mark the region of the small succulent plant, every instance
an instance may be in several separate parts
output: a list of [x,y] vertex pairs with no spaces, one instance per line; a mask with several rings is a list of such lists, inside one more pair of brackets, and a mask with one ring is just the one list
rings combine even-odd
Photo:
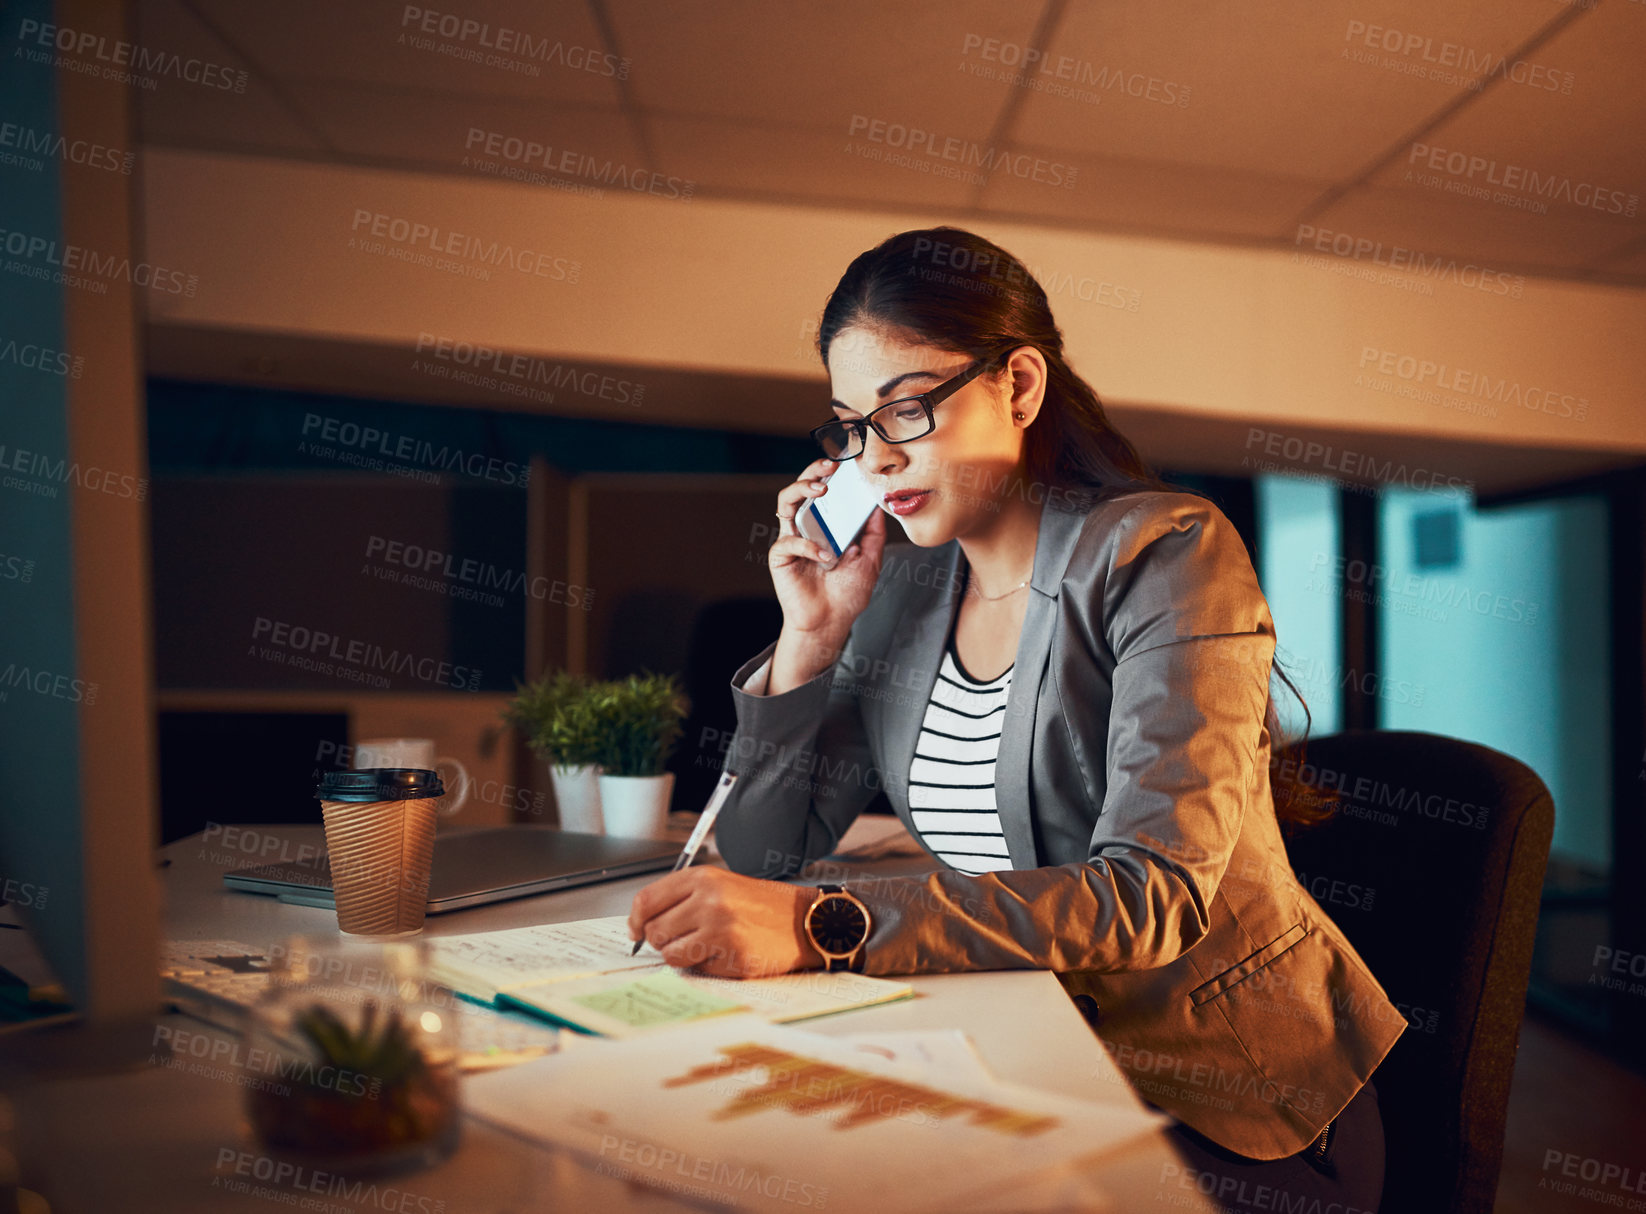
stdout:
[[282,1035],[277,1045],[282,1081],[248,1087],[248,1112],[263,1141],[272,1148],[336,1157],[383,1155],[431,1141],[457,1131],[456,1058],[432,1059],[419,1042],[417,1030],[407,1024],[398,1008],[381,1011],[374,1000],[365,1001],[357,1027],[350,1027],[331,1007],[317,1002],[298,1012],[290,1023],[295,1035]]

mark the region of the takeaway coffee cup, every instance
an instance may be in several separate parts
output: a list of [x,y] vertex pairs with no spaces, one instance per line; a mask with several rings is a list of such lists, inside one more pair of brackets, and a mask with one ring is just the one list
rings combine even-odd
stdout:
[[420,932],[424,923],[439,804],[444,791],[439,774],[433,770],[410,768],[378,768],[324,773],[316,795],[321,802],[339,929],[354,935],[396,935]]
[[442,817],[452,817],[461,811],[469,795],[472,781],[464,765],[455,758],[437,755],[436,741],[428,738],[399,737],[366,739],[355,743],[352,766],[357,769],[388,768],[407,768],[439,771],[450,793],[441,800],[438,811]]

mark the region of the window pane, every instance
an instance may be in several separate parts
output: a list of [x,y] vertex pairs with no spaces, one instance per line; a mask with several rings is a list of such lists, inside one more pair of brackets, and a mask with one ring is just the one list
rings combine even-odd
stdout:
[[1380,515],[1382,575],[1377,580],[1381,668],[1391,685],[1410,684],[1412,695],[1387,697],[1381,705],[1383,728],[1434,732],[1481,743],[1526,762],[1549,786],[1557,808],[1552,853],[1602,873],[1610,868],[1609,687],[1607,529],[1604,503],[1596,497],[1572,498],[1476,512],[1468,497],[1401,491],[1384,495]]
[[[1256,477],[1259,566],[1256,572],[1274,618],[1277,637],[1277,662],[1302,692],[1311,717],[1310,737],[1338,732],[1342,718],[1341,674],[1342,660],[1338,604],[1342,583],[1339,567],[1339,511],[1336,485],[1324,481],[1268,475]],[[1275,679],[1276,698],[1284,729],[1292,736],[1301,736],[1305,717],[1294,696]]]

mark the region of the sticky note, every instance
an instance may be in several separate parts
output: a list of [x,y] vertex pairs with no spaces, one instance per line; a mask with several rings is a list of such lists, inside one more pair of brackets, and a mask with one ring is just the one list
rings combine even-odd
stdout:
[[572,997],[569,1001],[635,1028],[683,1021],[742,1009],[744,1005],[719,997],[691,984],[672,972],[653,975],[587,994]]

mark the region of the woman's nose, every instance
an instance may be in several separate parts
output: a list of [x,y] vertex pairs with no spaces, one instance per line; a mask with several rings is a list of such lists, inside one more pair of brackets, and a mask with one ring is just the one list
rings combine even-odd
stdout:
[[864,470],[870,474],[885,475],[894,473],[902,468],[906,462],[906,458],[897,445],[885,442],[870,426],[864,437],[864,451],[860,457],[864,463]]

